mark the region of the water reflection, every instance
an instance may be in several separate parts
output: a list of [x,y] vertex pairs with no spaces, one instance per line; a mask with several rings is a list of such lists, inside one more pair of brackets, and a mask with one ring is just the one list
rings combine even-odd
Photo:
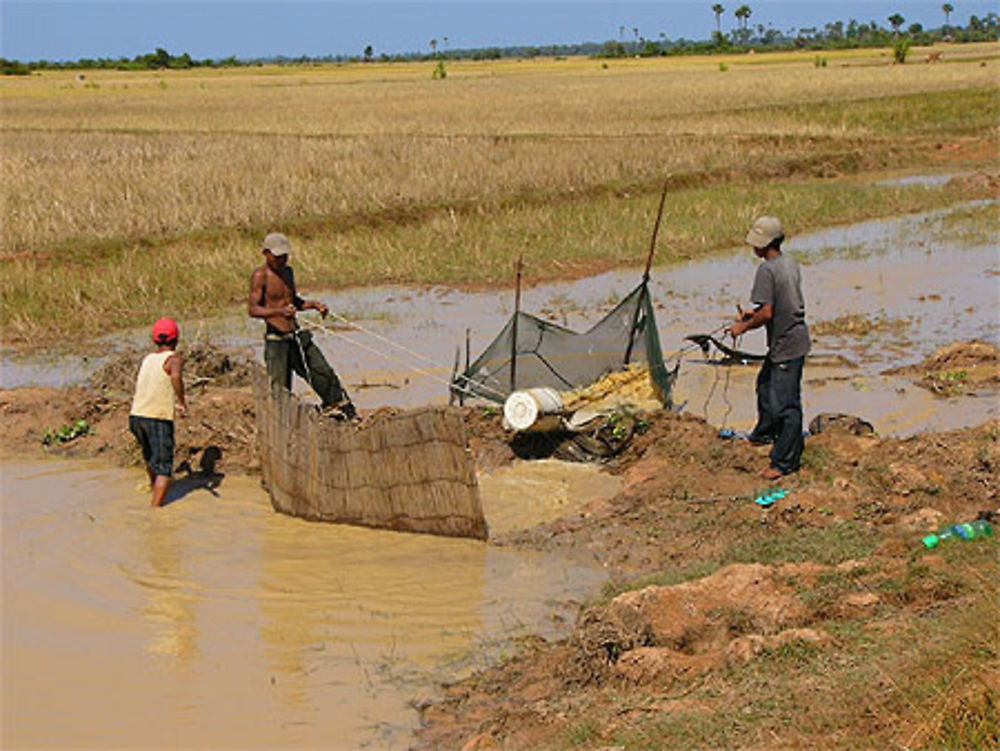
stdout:
[[179,529],[181,523],[178,518],[162,513],[149,515],[143,527],[143,540],[150,571],[148,575],[135,577],[136,583],[143,587],[146,597],[142,612],[155,629],[146,644],[147,651],[165,660],[175,669],[182,669],[190,666],[193,660],[199,656],[198,633],[196,615],[198,599],[194,592],[185,568],[185,559],[191,554],[183,547],[183,530]]

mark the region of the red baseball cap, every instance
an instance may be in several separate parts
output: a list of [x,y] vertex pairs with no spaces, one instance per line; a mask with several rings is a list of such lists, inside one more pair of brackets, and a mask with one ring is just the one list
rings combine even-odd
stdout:
[[160,318],[154,325],[152,331],[152,337],[154,342],[158,344],[164,344],[175,341],[179,338],[179,327],[176,321],[171,318]]

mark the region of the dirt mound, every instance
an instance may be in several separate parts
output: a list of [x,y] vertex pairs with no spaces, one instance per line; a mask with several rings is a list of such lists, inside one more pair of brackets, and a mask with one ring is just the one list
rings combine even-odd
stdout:
[[569,671],[572,678],[583,683],[602,680],[615,676],[638,682],[653,681],[662,682],[723,665],[730,659],[741,659],[754,654],[753,644],[766,645],[769,637],[793,639],[787,630],[808,624],[809,612],[789,585],[790,576],[780,577],[776,567],[754,564],[733,564],[702,579],[673,586],[653,586],[620,595],[606,606],[588,610],[580,617],[573,640],[576,656]]
[[517,457],[510,443],[510,435],[501,425],[501,412],[499,407],[463,407],[462,409],[468,443],[477,463],[477,470],[486,471],[509,464]]
[[[210,384],[215,387],[226,388],[248,386],[251,382],[251,360],[247,354],[231,349],[217,346],[207,341],[198,340],[188,343],[182,342],[178,350],[184,359],[184,371],[185,383],[188,388],[196,388]],[[90,377],[90,386],[96,391],[111,395],[130,395],[133,391],[137,372],[142,359],[151,350],[136,348],[130,348],[115,355]]]
[[[111,392],[100,393],[81,387],[62,389],[33,387],[0,391],[0,441],[5,455],[18,457],[59,456],[75,458],[105,457],[122,466],[141,465],[141,457],[135,440],[128,430],[130,397]],[[206,451],[217,461],[222,471],[255,470],[258,466],[254,401],[249,388],[214,388],[191,389],[188,395],[189,413],[175,422],[175,464],[180,465],[187,461],[192,466],[199,466]],[[43,445],[46,435],[83,420],[89,429],[70,441]]]
[[[650,739],[639,748],[689,748],[693,732],[709,732],[704,747],[743,747],[736,739],[766,737],[765,747],[823,747],[832,725],[858,736],[877,731],[871,746],[884,747],[896,736],[913,737],[915,727],[934,747],[958,747],[936,741],[982,727],[986,739],[997,700],[995,674],[983,682],[957,680],[983,670],[965,657],[969,643],[983,644],[984,654],[993,654],[996,606],[988,601],[998,561],[995,540],[983,540],[929,553],[919,545],[919,528],[940,523],[940,513],[921,513],[884,529],[872,555],[852,558],[836,539],[838,562],[736,563],[674,585],[654,585],[630,591],[580,613],[572,638],[556,644],[529,643],[517,657],[447,688],[443,701],[422,708],[425,721],[420,749],[490,748],[521,749],[562,747],[559,740],[576,735],[589,738],[588,748],[620,746],[622,738]],[[939,691],[918,708],[894,692],[916,695],[915,687],[941,681],[941,656],[954,649],[964,650],[956,660],[956,711],[946,715]],[[799,720],[792,729],[784,718],[767,713],[770,706],[794,707]],[[869,726],[873,712],[885,720],[876,727]],[[761,543],[758,555],[767,555],[768,543]],[[932,706],[935,722],[925,722]],[[884,691],[872,698],[872,687]]]
[[1000,174],[993,174],[982,172],[965,175],[960,175],[952,178],[947,182],[947,187],[955,187],[969,191],[987,191],[996,196],[1000,196]]
[[925,371],[938,371],[960,367],[970,367],[985,363],[996,363],[1000,358],[1000,351],[992,344],[978,340],[971,340],[964,342],[956,342],[939,349],[921,363],[918,367]]
[[919,364],[891,370],[887,373],[918,376],[918,384],[940,395],[955,396],[1000,387],[1000,352],[995,345],[979,340],[971,340],[947,345],[934,352]]

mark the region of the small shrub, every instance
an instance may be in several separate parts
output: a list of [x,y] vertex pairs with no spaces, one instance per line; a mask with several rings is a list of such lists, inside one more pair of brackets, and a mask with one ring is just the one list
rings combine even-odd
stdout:
[[729,70],[729,68],[728,64],[724,62],[720,62],[719,64],[719,68],[720,72],[725,72]]
[[442,80],[446,78],[447,74],[446,68],[443,60],[439,60],[432,74],[432,78],[436,80]]
[[67,443],[80,437],[92,434],[93,430],[89,424],[85,419],[78,419],[74,423],[63,426],[57,430],[47,429],[46,430],[41,443],[46,446]]
[[907,37],[900,37],[893,43],[893,58],[895,63],[900,64],[904,64],[910,48],[912,44],[912,40]]
[[819,68],[823,68],[827,67],[828,63],[827,58],[823,56],[817,55],[814,59],[814,67]]

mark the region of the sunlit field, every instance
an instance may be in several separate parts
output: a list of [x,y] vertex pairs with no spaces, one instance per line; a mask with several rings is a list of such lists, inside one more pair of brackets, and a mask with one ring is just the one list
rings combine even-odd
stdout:
[[[488,283],[506,282],[512,260],[522,253],[539,278],[581,265],[637,262],[662,183],[670,176],[672,222],[665,222],[660,242],[689,254],[737,243],[739,228],[755,210],[780,210],[808,226],[923,208],[957,196],[920,189],[876,189],[857,177],[879,170],[919,170],[941,141],[983,144],[968,166],[989,168],[996,155],[1000,46],[993,44],[945,47],[942,63],[925,64],[927,50],[913,49],[906,65],[890,65],[890,50],[621,60],[563,59],[449,62],[445,80],[432,80],[433,62],[148,72],[54,72],[0,80],[3,144],[0,156],[4,203],[0,237],[8,271],[1,285],[3,338],[12,341],[71,333],[101,320],[114,327],[142,322],[155,299],[210,315],[241,300],[259,235],[280,228],[292,236],[311,284],[361,284],[385,281]],[[52,295],[87,307],[70,315],[51,307]]]

